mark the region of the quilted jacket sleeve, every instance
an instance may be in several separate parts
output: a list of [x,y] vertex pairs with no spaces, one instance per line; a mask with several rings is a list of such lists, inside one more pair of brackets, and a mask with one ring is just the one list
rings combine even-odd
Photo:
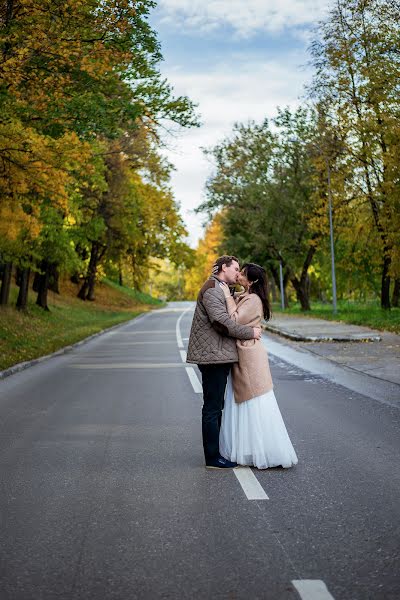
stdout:
[[246,325],[237,324],[229,317],[223,291],[217,288],[210,288],[204,293],[203,300],[203,305],[215,330],[222,335],[240,339],[251,339],[254,337],[253,332],[253,328]]

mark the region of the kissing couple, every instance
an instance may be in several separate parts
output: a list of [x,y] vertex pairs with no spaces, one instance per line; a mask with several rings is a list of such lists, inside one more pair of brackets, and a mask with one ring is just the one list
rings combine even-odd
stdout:
[[[264,469],[277,466],[288,468],[299,462],[289,437],[274,394],[267,352],[261,338],[261,322],[271,317],[266,274],[265,269],[253,263],[245,263],[240,270],[238,259],[233,256],[223,255],[215,261],[210,278],[203,285],[198,295],[190,335],[186,362],[197,364],[202,376],[203,397],[202,418],[202,436],[206,468],[219,469],[234,468],[241,464]],[[243,292],[231,294],[230,287],[238,284],[243,287]]]

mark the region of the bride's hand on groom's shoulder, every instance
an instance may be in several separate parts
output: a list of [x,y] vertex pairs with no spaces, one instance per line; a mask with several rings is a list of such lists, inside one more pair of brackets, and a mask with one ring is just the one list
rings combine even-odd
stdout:
[[229,286],[224,282],[219,282],[219,284],[223,291],[225,297],[228,298],[232,295],[231,294]]

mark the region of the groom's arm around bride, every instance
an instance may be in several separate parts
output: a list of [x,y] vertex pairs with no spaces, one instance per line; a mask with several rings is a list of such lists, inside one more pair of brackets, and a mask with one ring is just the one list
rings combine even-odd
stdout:
[[187,356],[187,362],[197,364],[202,374],[203,395],[204,403],[202,411],[202,424],[203,444],[206,466],[216,468],[223,468],[237,466],[219,456],[219,432],[227,378],[232,364],[238,361],[236,339],[246,339],[261,338],[261,329],[236,323],[229,317],[223,292],[220,283],[235,284],[239,273],[239,262],[234,256],[222,256],[215,262],[215,273],[203,285],[198,295],[190,335]]

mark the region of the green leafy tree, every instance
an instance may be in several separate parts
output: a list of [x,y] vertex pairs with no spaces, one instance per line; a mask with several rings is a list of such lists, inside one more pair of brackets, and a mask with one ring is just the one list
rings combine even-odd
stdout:
[[353,176],[346,181],[346,195],[352,198],[350,210],[360,210],[363,215],[368,207],[369,228],[378,232],[374,239],[379,240],[381,268],[381,307],[390,309],[390,277],[399,278],[398,255],[400,225],[398,208],[399,186],[400,105],[398,92],[400,83],[399,36],[400,8],[398,4],[380,0],[337,0],[327,20],[321,24],[319,38],[312,46],[313,59],[316,71],[312,91],[313,95],[328,108],[332,124],[346,144],[347,170],[350,165]]
[[233,136],[207,152],[215,161],[216,169],[207,185],[207,200],[199,209],[211,211],[224,208],[222,220],[226,246],[244,260],[258,262],[268,267],[279,286],[279,261],[284,266],[286,286],[290,280],[304,311],[310,309],[308,271],[314,255],[320,235],[310,224],[316,205],[316,197],[314,193],[313,168],[307,145],[314,134],[313,114],[306,108],[301,108],[292,113],[289,109],[280,110],[274,122],[275,129],[273,133],[267,120],[261,124],[235,125]]

